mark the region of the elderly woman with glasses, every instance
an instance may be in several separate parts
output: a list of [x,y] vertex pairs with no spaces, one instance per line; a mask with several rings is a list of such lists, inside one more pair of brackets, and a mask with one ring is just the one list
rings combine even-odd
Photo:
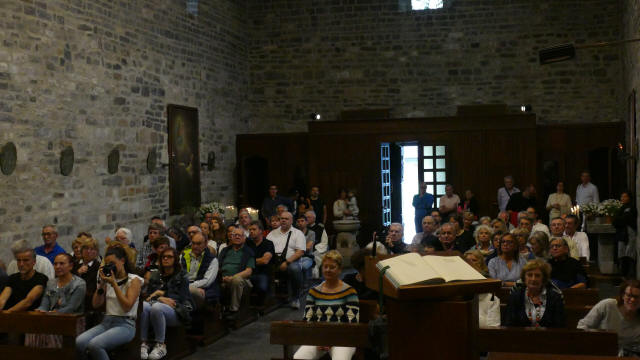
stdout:
[[577,328],[582,329],[590,329],[611,330],[616,332],[618,336],[619,356],[631,356],[636,357],[640,356],[640,281],[636,280],[627,280],[621,286],[617,298],[611,298],[602,300],[593,307],[585,317],[578,322]]

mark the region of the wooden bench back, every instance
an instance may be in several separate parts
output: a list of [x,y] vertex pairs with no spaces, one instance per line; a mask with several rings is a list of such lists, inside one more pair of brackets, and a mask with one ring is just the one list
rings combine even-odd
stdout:
[[0,353],[3,358],[8,359],[24,360],[56,357],[57,358],[75,359],[75,340],[79,333],[80,325],[84,318],[83,314],[42,313],[33,311],[34,312],[20,312],[12,313],[0,312],[0,333],[25,334],[54,334],[63,336],[63,348],[43,348],[26,347],[21,344],[0,344]]
[[618,344],[617,333],[610,331],[591,331],[560,329],[548,329],[500,327],[496,328],[487,328],[479,329],[477,333],[477,342],[479,346],[479,351],[488,352],[544,353],[549,354],[565,354],[588,355],[616,356],[618,350]]

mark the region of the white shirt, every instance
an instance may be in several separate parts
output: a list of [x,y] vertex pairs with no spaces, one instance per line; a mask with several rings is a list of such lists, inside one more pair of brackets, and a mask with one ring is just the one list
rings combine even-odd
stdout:
[[536,223],[536,224],[532,226],[532,230],[531,233],[538,231],[539,231],[543,232],[547,234],[547,236],[551,237],[550,231],[548,227],[548,226],[543,223]]
[[[106,296],[106,315],[123,316],[131,317],[132,318],[136,318],[137,314],[138,302],[139,296],[137,297],[135,302],[128,312],[124,312],[116,296],[115,291],[111,285],[107,285]],[[142,286],[144,283],[144,279],[137,275],[133,274],[128,274],[128,281],[120,287],[121,291],[125,294],[132,283],[134,279],[139,279]]]
[[[36,254],[36,262],[34,267],[35,271],[41,273],[46,276],[50,279],[55,279],[55,272],[52,263],[45,257]],[[11,275],[17,273],[18,273],[18,269],[16,260],[12,260],[9,264],[7,268],[7,275]]]
[[500,187],[502,188],[499,188],[497,194],[497,198],[498,206],[500,211],[505,211],[507,205],[510,198],[510,196],[521,191],[516,187],[513,187],[510,192],[504,187]]
[[590,203],[600,203],[599,196],[597,187],[593,184],[589,182],[585,185],[579,184],[576,191],[576,202],[578,205],[582,205]]
[[564,235],[572,239],[575,243],[578,249],[579,257],[586,257],[588,262],[590,255],[589,242],[587,234],[584,232],[576,231],[572,236],[568,235],[565,231]]
[[282,234],[281,227],[278,228],[273,230],[267,235],[267,239],[273,242],[276,254],[278,256],[283,252],[286,244],[289,232],[291,232],[291,235],[285,257],[288,258],[294,255],[296,250],[306,251],[306,239],[304,234],[299,230],[293,227],[292,227],[286,232]]

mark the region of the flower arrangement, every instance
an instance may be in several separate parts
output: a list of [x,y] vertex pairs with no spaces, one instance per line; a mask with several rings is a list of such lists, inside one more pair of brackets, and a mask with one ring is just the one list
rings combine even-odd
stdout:
[[208,213],[219,213],[220,215],[224,215],[225,209],[224,205],[221,204],[217,202],[209,202],[211,203],[202,204],[199,209],[199,214],[202,219],[204,219],[205,214]]
[[619,210],[622,206],[622,204],[619,200],[613,199],[607,199],[600,203],[592,203],[586,204],[580,207],[581,212],[588,216],[614,216]]
[[608,199],[606,200],[605,200],[599,204],[600,211],[602,216],[615,216],[618,212],[622,206],[622,204],[619,200],[613,199]]

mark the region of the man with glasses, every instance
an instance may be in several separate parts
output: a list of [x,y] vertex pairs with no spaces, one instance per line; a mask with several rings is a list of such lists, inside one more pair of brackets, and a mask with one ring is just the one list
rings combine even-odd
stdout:
[[191,238],[191,247],[184,250],[181,255],[180,262],[182,267],[188,275],[189,281],[189,289],[193,298],[197,308],[202,308],[205,302],[213,302],[217,300],[218,296],[217,286],[214,282],[217,276],[218,270],[218,259],[210,253],[204,238],[202,234],[196,231]]
[[57,244],[57,240],[58,234],[54,225],[47,225],[42,228],[42,233],[43,245],[35,248],[36,255],[44,256],[53,264],[54,260],[57,255],[62,253],[66,253],[64,249]]
[[552,282],[560,289],[573,288],[586,288],[586,275],[579,261],[569,256],[569,247],[565,238],[559,237],[552,237],[550,245],[550,254],[552,258],[549,261],[552,268],[551,275]]
[[568,245],[569,251],[569,256],[577,260],[579,259],[580,253],[576,243],[569,237],[564,234],[566,226],[565,220],[559,217],[555,217],[557,218],[552,219],[550,223],[551,237],[557,237],[564,238]]
[[253,251],[249,247],[245,245],[246,237],[242,228],[235,228],[231,234],[231,246],[226,247],[220,252],[219,259],[220,265],[221,283],[223,290],[230,295],[230,301],[228,318],[233,319],[239,309],[241,301],[243,295],[251,290],[252,284],[249,279],[255,267],[255,256]]

